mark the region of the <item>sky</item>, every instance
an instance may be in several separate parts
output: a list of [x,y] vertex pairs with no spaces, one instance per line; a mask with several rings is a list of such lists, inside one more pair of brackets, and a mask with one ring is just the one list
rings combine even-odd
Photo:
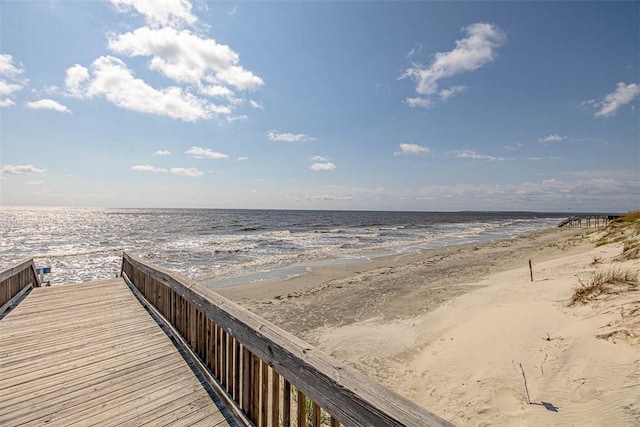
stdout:
[[625,212],[640,208],[640,1],[563,2],[305,1],[104,0],[100,1],[33,1],[1,0],[0,11],[0,206],[49,206],[379,210],[444,211],[524,210],[546,212]]

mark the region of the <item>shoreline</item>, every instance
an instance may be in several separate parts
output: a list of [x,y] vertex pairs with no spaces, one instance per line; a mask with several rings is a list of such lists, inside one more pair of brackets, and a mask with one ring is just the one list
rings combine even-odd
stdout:
[[[313,267],[304,273],[283,279],[265,280],[219,287],[209,287],[214,291],[237,302],[250,305],[261,300],[280,299],[288,297],[300,297],[302,293],[311,292],[315,293],[314,288],[322,286],[334,281],[357,280],[356,276],[386,274],[385,268],[397,269],[402,266],[415,266],[422,263],[433,264],[455,255],[484,255],[493,248],[509,248],[514,242],[529,241],[524,245],[519,245],[518,249],[525,252],[510,257],[526,263],[532,256],[541,261],[555,255],[557,251],[540,253],[543,246],[549,249],[551,245],[565,245],[567,240],[586,233],[588,229],[568,229],[553,228],[521,234],[515,237],[492,240],[480,243],[467,243],[436,249],[425,249],[413,252],[383,256],[364,261],[354,258],[354,262],[337,262]],[[488,260],[485,268],[480,268],[480,273],[483,274],[511,267],[513,261],[506,262],[502,259]],[[562,248],[563,254],[570,247]]]
[[[289,280],[222,288],[215,290],[435,413],[459,425],[640,425],[640,381],[640,303],[636,291],[608,296],[586,306],[566,306],[580,280],[585,280],[596,271],[615,267],[640,271],[640,260],[614,261],[622,250],[622,243],[594,246],[594,229],[552,229],[481,244],[470,244],[374,260],[366,264],[323,268]],[[528,404],[518,364],[524,367],[533,404]],[[533,262],[533,284],[529,275],[528,259]]]

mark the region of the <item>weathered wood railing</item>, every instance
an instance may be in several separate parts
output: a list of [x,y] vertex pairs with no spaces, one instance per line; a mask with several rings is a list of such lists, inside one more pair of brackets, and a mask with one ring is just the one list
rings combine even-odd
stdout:
[[580,228],[586,227],[584,228],[598,227],[605,226],[615,219],[620,217],[620,215],[580,215],[568,218],[559,223],[557,227]]
[[0,273],[0,313],[2,313],[26,292],[33,287],[39,287],[40,284],[33,259],[29,259],[21,262],[12,267],[8,268]]
[[405,398],[387,389],[351,368],[335,360],[271,323],[212,291],[180,275],[146,263],[124,252],[123,256],[122,273],[185,339],[236,407],[256,426],[347,426],[452,426],[448,422],[422,408]]

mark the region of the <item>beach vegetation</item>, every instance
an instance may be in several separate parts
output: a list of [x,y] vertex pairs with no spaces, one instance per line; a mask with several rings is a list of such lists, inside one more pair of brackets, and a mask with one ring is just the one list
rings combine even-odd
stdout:
[[595,300],[600,296],[638,290],[639,284],[637,271],[624,270],[619,267],[614,267],[607,270],[599,270],[593,273],[591,277],[586,280],[578,279],[579,284],[575,289],[574,293],[570,299],[568,305],[571,306],[580,304],[583,305]]
[[616,243],[623,243],[623,247],[622,254],[614,259],[616,261],[621,261],[640,258],[640,211],[632,211],[610,222],[604,229],[600,236],[596,241],[596,247]]

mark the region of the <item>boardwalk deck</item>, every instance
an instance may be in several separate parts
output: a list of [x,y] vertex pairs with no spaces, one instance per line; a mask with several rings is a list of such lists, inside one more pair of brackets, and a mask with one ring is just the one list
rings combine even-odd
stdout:
[[201,383],[171,340],[137,300],[121,278],[70,285],[36,288],[12,311],[0,321],[0,425],[155,425],[229,425],[229,413],[220,407],[215,397]]

